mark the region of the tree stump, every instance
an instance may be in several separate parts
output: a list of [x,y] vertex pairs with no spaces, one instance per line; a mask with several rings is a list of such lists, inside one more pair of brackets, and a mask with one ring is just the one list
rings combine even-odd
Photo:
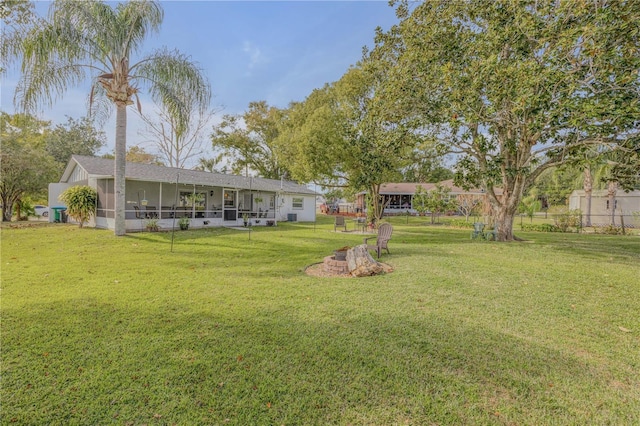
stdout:
[[370,276],[386,272],[386,268],[380,263],[375,260],[369,253],[366,244],[362,244],[348,250],[346,258],[348,269],[352,276],[359,277]]

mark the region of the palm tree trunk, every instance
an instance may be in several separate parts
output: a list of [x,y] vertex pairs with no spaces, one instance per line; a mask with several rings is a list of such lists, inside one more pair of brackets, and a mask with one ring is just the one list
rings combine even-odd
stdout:
[[610,225],[615,226],[615,199],[617,191],[617,182],[613,181],[608,181],[608,201],[610,212]]
[[591,206],[592,198],[593,180],[590,168],[586,167],[584,170],[584,176],[583,187],[585,194],[585,225],[583,226],[590,227],[591,225]]
[[126,127],[127,123],[126,106],[116,103],[116,123],[115,146],[115,166],[114,175],[115,179],[114,183],[115,197],[115,235],[120,236],[125,235],[126,231],[125,212],[126,201],[125,190],[126,148]]

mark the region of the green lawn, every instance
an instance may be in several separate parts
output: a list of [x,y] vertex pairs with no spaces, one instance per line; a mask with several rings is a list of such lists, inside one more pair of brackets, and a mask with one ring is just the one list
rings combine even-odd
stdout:
[[309,277],[303,268],[320,260],[335,248],[361,243],[362,235],[334,232],[331,219],[321,218],[319,224],[284,224],[251,232],[222,229],[177,232],[172,254],[170,233],[140,233],[117,238],[109,231],[79,228],[64,224],[2,229],[1,424],[44,424],[377,425],[585,425],[640,425],[640,237],[566,234],[517,233],[527,241],[512,244],[469,240],[470,231],[425,225],[425,218],[393,218],[394,235],[384,260],[396,269],[388,275],[362,279]]

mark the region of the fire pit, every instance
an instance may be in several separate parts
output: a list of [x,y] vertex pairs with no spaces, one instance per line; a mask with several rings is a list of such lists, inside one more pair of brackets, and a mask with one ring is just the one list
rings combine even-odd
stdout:
[[[323,277],[361,277],[393,272],[393,268],[386,264],[379,262],[372,258],[368,251],[367,245],[364,244],[353,248],[344,247],[334,252],[334,255],[324,257],[323,262],[317,263],[306,268],[305,272],[309,275]],[[349,261],[340,259],[335,255],[338,251],[343,251],[347,248]]]
[[342,275],[343,274],[349,274],[349,270],[348,265],[346,260],[336,260],[336,256],[326,256],[323,261],[323,270],[330,274]]

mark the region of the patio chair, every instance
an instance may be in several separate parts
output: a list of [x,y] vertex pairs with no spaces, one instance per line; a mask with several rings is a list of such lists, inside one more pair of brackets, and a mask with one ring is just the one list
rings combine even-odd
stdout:
[[474,228],[471,234],[471,239],[475,239],[479,237],[481,238],[485,238],[483,230],[484,230],[485,225],[482,223],[474,223],[473,226]]
[[494,228],[490,230],[484,231],[484,237],[487,241],[491,239],[493,239],[493,241],[496,241],[497,239],[497,234],[498,232],[496,227],[494,225]]
[[334,233],[338,227],[340,227],[344,228],[344,231],[347,231],[347,225],[344,216],[336,216],[335,218],[334,229]]
[[146,218],[150,219],[154,218],[158,218],[158,214],[157,210],[155,206],[146,206],[145,213]]
[[133,207],[135,211],[135,215],[136,219],[141,219],[142,217],[140,210],[141,209],[137,206],[133,206]]
[[[391,238],[392,233],[393,229],[391,224],[387,223],[380,224],[378,231],[378,235],[375,237],[371,237],[365,238],[363,243],[366,244],[369,250],[375,250],[379,259],[380,257],[382,249],[386,250],[389,255],[388,242]],[[375,238],[376,240],[375,245],[367,243],[369,242],[367,241]]]

